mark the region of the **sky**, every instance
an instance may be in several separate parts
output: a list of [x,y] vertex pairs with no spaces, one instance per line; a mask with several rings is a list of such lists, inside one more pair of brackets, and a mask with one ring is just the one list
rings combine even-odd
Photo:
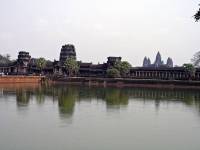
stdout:
[[199,0],[0,0],[0,54],[10,54],[12,59],[16,59],[18,51],[28,51],[32,57],[43,57],[52,60],[58,60],[61,47],[65,44],[74,44],[77,52],[77,59],[86,62],[101,63],[106,62],[108,56],[121,56],[123,60],[128,61],[134,66],[141,66],[145,55],[151,58],[152,63],[155,59],[155,55],[159,50],[165,63],[168,56],[171,57],[176,65],[181,65],[184,63],[189,63],[194,53],[200,50],[200,22],[195,22],[193,16],[198,9]]

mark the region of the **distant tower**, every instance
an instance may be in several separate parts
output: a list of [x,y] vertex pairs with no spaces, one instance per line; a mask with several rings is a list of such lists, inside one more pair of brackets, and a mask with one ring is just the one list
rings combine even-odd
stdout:
[[62,64],[67,60],[65,59],[72,58],[76,59],[76,53],[74,45],[70,44],[66,45],[63,45],[61,49],[60,56],[60,61]]
[[30,57],[29,52],[21,51],[20,51],[18,55],[17,64],[17,73],[21,74],[25,74],[28,73],[28,65],[30,61],[31,55]]
[[161,66],[163,64],[160,53],[159,51],[156,56],[156,59],[154,63],[154,66],[157,67]]
[[117,62],[121,62],[121,59],[123,58],[119,57],[108,57],[107,60],[107,67],[113,67]]
[[173,62],[172,58],[168,57],[166,66],[169,67],[173,67]]
[[147,60],[148,61],[148,65],[151,65],[151,61],[149,57]]
[[162,59],[160,52],[158,52],[156,56],[156,58],[153,64],[151,64],[151,62],[150,58],[148,58],[145,56],[143,60],[143,67],[157,67],[155,68],[160,67],[173,67],[173,60],[169,57],[168,56],[167,62],[165,65],[164,62]]
[[147,57],[145,55],[143,62],[143,67],[148,67],[149,65]]

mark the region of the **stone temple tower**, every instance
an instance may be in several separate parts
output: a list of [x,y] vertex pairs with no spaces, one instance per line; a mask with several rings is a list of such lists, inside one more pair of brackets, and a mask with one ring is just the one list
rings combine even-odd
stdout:
[[143,67],[148,67],[148,60],[146,56],[145,55],[143,62]]
[[26,74],[28,71],[28,65],[30,61],[31,56],[30,56],[28,52],[22,51],[20,51],[18,55],[17,64],[17,71],[15,71],[19,74]]
[[60,55],[60,59],[59,59],[62,65],[66,60],[66,59],[71,58],[77,59],[76,58],[76,53],[74,45],[70,44],[66,45],[63,45],[61,49]]
[[158,52],[156,56],[156,59],[154,63],[155,67],[159,67],[163,64],[160,52]]
[[167,64],[167,67],[173,67],[173,62],[172,58],[168,57],[167,62],[166,66]]

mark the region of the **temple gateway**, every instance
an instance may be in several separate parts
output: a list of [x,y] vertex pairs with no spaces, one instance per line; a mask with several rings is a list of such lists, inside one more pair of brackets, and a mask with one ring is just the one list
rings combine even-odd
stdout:
[[[75,46],[71,44],[63,45],[61,49],[60,56],[59,60],[47,61],[46,66],[42,69],[44,75],[61,75],[66,74],[66,69],[63,63],[69,58],[73,58],[78,62],[79,66],[79,70],[77,76],[82,77],[107,77],[106,73],[107,69],[113,66],[116,62],[120,62],[122,58],[120,57],[107,57],[107,62],[100,64],[93,64],[88,62],[77,61]],[[182,67],[173,67],[173,60],[169,57],[165,65],[163,62],[159,51],[153,64],[150,59],[145,56],[142,67],[132,67],[129,74],[128,74],[127,78],[144,79],[153,79],[174,80],[187,80],[189,76],[188,72]],[[31,58],[29,52],[19,51],[17,60],[4,63],[0,63],[0,73],[7,75],[40,75],[40,69],[36,66],[37,58]],[[200,69],[197,68],[195,74],[194,80],[200,80]]]

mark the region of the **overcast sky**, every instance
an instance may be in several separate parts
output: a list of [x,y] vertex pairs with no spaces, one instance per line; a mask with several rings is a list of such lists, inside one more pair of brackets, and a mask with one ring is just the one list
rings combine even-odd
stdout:
[[127,60],[134,66],[141,65],[145,55],[150,57],[153,62],[157,51],[160,51],[165,63],[168,56],[172,57],[175,64],[180,65],[186,62],[190,62],[191,58],[195,52],[200,51],[200,22],[196,23],[192,17],[198,9],[199,0],[0,0],[0,53],[3,54],[9,53],[14,60],[17,56],[18,51],[22,50],[29,51],[32,57],[44,57],[48,59],[59,59],[60,50],[62,45],[70,43],[75,44],[78,60],[96,63],[101,62],[105,62],[108,56],[122,56],[123,60]]

